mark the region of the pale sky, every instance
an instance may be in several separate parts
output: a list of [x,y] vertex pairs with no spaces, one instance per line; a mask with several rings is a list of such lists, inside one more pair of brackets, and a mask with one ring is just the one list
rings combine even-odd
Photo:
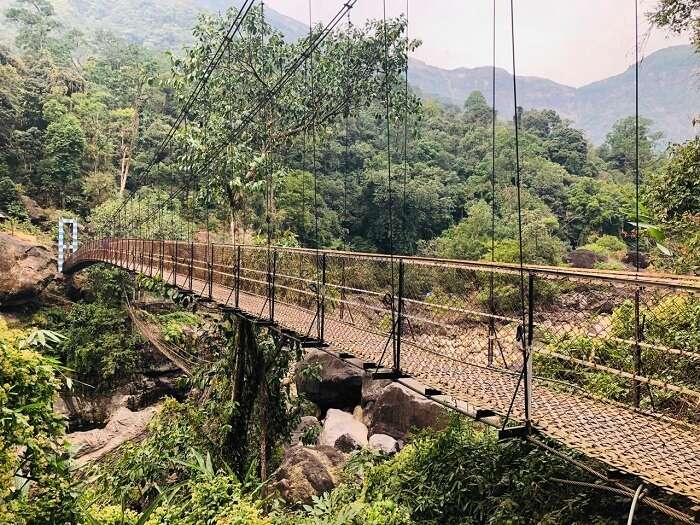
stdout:
[[[516,40],[516,68],[519,75],[540,76],[576,87],[623,72],[634,60],[634,0],[515,0]],[[413,56],[430,64],[445,68],[490,66],[492,49],[492,0],[409,0],[409,35],[424,42]],[[640,56],[668,46],[689,43],[689,37],[651,28],[645,15],[658,0],[639,0]],[[497,0],[497,65],[511,71],[509,0]],[[273,9],[308,24],[310,0],[265,0]],[[382,0],[358,0],[351,12],[353,23],[363,22],[369,18],[382,18]],[[311,0],[312,19],[316,22],[328,22],[339,9],[343,0]],[[395,16],[405,11],[407,0],[387,0],[387,16]]]

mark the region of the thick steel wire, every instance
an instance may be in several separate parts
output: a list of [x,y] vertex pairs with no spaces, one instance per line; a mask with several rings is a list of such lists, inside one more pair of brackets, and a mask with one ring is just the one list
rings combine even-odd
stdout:
[[[190,109],[208,82],[213,72],[217,67],[223,56],[225,47],[237,33],[255,0],[245,0],[220,43],[210,61],[208,62],[204,72],[193,89],[180,112],[166,135],[161,142],[149,163],[140,177],[142,179],[148,178],[152,169],[159,163],[162,154],[171,142],[176,132],[180,126],[186,119]],[[130,194],[120,205],[114,213],[112,219],[118,216],[121,210],[125,208],[128,202],[132,199],[134,194]]]
[[[200,164],[200,171],[212,169],[212,163],[219,159],[226,147],[242,135],[261,110],[265,108],[282,90],[297,71],[306,63],[308,58],[335,29],[340,22],[354,6],[357,0],[347,0],[336,14],[316,36],[308,39],[307,46],[292,62],[284,71],[272,87],[267,90],[267,94],[250,110],[221,146],[214,149],[212,160]],[[171,192],[167,202],[178,196],[183,191],[184,185]],[[199,171],[194,175],[199,177]]]

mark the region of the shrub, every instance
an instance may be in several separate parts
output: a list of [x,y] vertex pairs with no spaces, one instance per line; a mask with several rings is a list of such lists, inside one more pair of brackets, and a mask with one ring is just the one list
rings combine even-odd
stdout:
[[621,259],[627,250],[627,246],[620,238],[610,235],[603,235],[599,237],[594,237],[586,244],[580,248],[592,251],[597,255],[608,258]]
[[95,387],[96,391],[102,391],[130,377],[140,366],[142,357],[138,345],[141,338],[131,333],[131,325],[123,309],[98,303],[78,303],[73,306],[65,318],[62,328],[67,338],[59,347],[63,361],[67,367],[74,371],[80,380]]
[[207,450],[208,443],[202,433],[204,414],[191,404],[182,404],[173,399],[167,399],[159,412],[149,424],[149,436],[140,444],[127,444],[123,446],[121,456],[112,464],[103,467],[98,484],[98,491],[105,503],[117,504],[124,502],[127,506],[140,509],[146,507],[158,493],[158,487],[164,487],[175,482],[189,479],[192,474],[187,464],[193,449]]
[[255,502],[248,496],[244,495],[242,485],[234,476],[226,475],[218,475],[213,477],[203,476],[196,479],[191,483],[192,490],[190,494],[178,500],[171,500],[158,507],[148,519],[145,525],[198,525],[202,524],[223,525],[267,525],[272,523],[262,515],[260,504]]
[[9,177],[4,177],[0,179],[0,211],[15,220],[24,221],[28,219],[28,214],[25,206],[21,199],[20,193],[17,187]]
[[[36,351],[39,346],[47,346],[57,339],[54,334],[36,331],[29,335],[17,330],[9,330],[4,321],[0,319],[0,426],[0,524],[71,523],[76,519],[67,452],[63,442],[64,424],[62,417],[53,412],[53,402],[60,387],[59,373],[56,361]],[[29,472],[33,481],[29,484]]]

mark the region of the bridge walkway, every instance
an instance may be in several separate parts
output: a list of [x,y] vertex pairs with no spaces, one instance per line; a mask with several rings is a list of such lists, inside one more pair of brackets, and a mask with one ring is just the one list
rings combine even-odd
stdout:
[[[648,483],[700,503],[700,429],[696,426],[638,410],[612,401],[594,398],[582,392],[577,394],[545,379],[535,378],[532,384],[532,424],[538,432],[615,469],[638,477]],[[419,345],[411,335],[402,338],[401,370],[413,379],[430,388],[425,394],[439,402],[476,417],[493,415],[504,416],[508,411],[517,387],[511,414],[512,420],[525,420],[523,393],[519,370],[486,366],[477,356],[469,356],[438,341],[434,352],[423,340]],[[392,348],[386,335],[366,329],[340,318],[337,311],[325,316],[324,339],[329,351],[341,358],[368,366],[390,366]],[[223,308],[233,305],[234,290],[229,286],[199,277],[190,277],[186,271],[164,271],[165,281],[205,297],[211,288],[211,300]],[[307,308],[277,299],[274,306],[274,323],[280,328],[301,336],[313,335],[316,312],[314,308]],[[252,318],[265,319],[269,307],[267,296],[240,289],[238,293],[238,309]],[[140,264],[133,259],[123,264],[104,257],[107,262],[144,274],[154,271],[152,266]]]

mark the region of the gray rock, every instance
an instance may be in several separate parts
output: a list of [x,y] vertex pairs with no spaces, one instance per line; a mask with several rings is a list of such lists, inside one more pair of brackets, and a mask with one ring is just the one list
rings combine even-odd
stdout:
[[305,447],[298,445],[286,450],[281,466],[272,477],[272,489],[278,493],[287,502],[293,504],[310,504],[313,497],[330,491],[338,485],[342,468],[347,460],[345,455],[332,447],[326,446]]
[[370,435],[379,434],[386,434],[400,440],[414,428],[420,429],[428,427],[439,429],[445,428],[448,422],[448,418],[445,409],[436,403],[426,399],[409,389],[397,383],[393,383],[383,388],[376,401],[365,408],[365,420],[369,428]]
[[77,449],[76,455],[78,466],[97,459],[118,447],[126,441],[134,438],[146,430],[148,424],[158,408],[153,405],[135,413],[123,406],[117,410],[104,428],[68,434],[66,437],[70,444]]
[[387,454],[392,454],[398,452],[400,448],[397,440],[390,436],[385,434],[375,434],[370,436],[368,444],[370,448],[379,450]]
[[295,445],[299,443],[306,432],[315,427],[321,427],[319,420],[313,416],[302,416],[300,422],[292,433],[290,444]]
[[365,374],[362,383],[362,402],[363,406],[376,400],[386,386],[392,383],[392,381],[387,379],[372,379],[371,374]]
[[0,306],[13,305],[25,303],[31,300],[41,293],[54,276],[56,271],[56,260],[47,247],[40,245],[33,241],[10,235],[6,233],[0,233]]
[[353,415],[336,409],[330,409],[327,414],[319,440],[319,445],[333,446],[344,452],[348,452],[368,446],[368,432],[367,428],[364,424],[353,417]]
[[596,262],[603,260],[593,251],[586,249],[577,249],[565,255],[564,260],[573,267],[578,268],[590,269],[594,268]]
[[312,350],[307,352],[297,367],[295,378],[296,387],[299,394],[304,394],[306,398],[319,406],[322,411],[331,408],[346,408],[351,409],[360,403],[361,397],[363,372],[349,364],[325,352],[318,350]]

